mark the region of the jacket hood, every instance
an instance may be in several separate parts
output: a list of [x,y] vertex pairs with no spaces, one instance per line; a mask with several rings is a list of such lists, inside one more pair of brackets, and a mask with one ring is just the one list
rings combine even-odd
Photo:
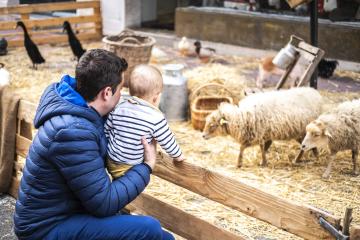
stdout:
[[39,103],[34,120],[34,124],[35,128],[38,128],[44,124],[44,122],[56,116],[65,115],[70,115],[79,117],[84,118],[92,122],[96,125],[102,125],[103,121],[100,115],[93,109],[88,106],[86,102],[83,98],[75,89],[76,83],[76,79],[69,76],[70,75],[64,75],[59,83],[54,83],[47,87],[42,96]]

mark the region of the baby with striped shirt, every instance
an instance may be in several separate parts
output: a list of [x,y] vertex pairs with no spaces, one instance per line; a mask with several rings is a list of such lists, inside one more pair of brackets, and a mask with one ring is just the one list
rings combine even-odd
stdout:
[[132,73],[128,84],[130,96],[122,98],[119,103],[109,115],[105,125],[105,133],[108,140],[108,145],[107,149],[108,153],[107,166],[109,172],[113,178],[117,178],[121,176],[134,165],[142,163],[144,159],[144,149],[140,139],[144,136],[149,144],[154,138],[164,150],[176,161],[183,161],[184,159],[180,148],[175,139],[174,135],[171,131],[163,114],[157,107],[160,101],[160,97],[163,86],[163,81],[161,73],[157,68],[149,65],[140,65],[135,67]]

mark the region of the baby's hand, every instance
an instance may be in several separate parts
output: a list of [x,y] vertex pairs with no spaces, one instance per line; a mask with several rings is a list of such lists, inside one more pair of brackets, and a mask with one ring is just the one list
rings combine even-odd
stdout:
[[174,158],[173,159],[174,161],[181,162],[185,160],[186,160],[183,156],[183,155],[178,156],[180,157]]

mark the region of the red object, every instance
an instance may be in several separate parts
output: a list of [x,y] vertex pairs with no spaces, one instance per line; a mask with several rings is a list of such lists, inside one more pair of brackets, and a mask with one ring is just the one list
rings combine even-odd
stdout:
[[324,0],[318,0],[318,5],[317,3],[318,7],[317,5],[318,9],[318,13],[324,13]]

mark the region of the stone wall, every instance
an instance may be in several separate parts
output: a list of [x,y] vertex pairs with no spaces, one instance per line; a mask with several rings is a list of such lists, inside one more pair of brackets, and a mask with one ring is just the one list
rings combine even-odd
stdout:
[[[230,9],[216,8],[200,8],[191,7],[187,8],[178,8],[176,12],[176,19],[175,23],[176,35],[180,37],[183,36],[205,40],[226,43],[253,48],[278,50],[284,46],[290,39],[290,35],[294,34],[309,42],[310,36],[310,27],[309,18],[245,12]],[[325,57],[360,62],[360,23],[352,23],[342,22],[333,23],[327,20],[320,19],[319,22],[319,47],[326,51]]]

